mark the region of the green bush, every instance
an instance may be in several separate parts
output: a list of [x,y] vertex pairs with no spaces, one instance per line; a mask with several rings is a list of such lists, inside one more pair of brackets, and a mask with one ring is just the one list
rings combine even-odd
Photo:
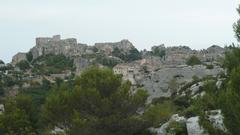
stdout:
[[161,123],[162,124],[163,124],[168,121],[171,116],[175,113],[177,108],[176,107],[171,101],[166,101],[160,104],[160,103],[154,105],[150,105],[149,108],[147,108],[143,116],[146,120],[151,122],[151,126],[152,125],[155,127],[159,127]]
[[112,51],[112,55],[121,59],[126,62],[129,62],[141,59],[142,57],[140,52],[135,48],[130,49],[128,53],[127,51],[126,53],[121,50],[118,48],[114,48],[113,53]]
[[190,106],[189,98],[185,96],[179,96],[181,97],[176,97],[173,101],[175,105],[181,107],[186,108]]
[[0,133],[3,134],[10,134],[29,135],[37,135],[37,132],[35,128],[36,125],[34,115],[34,106],[33,106],[31,98],[27,96],[17,96],[16,99],[8,99],[5,103],[5,110],[3,114],[1,115],[0,116]]
[[192,56],[187,60],[186,64],[190,66],[199,65],[203,63],[199,60],[199,58],[194,55]]
[[142,58],[141,54],[136,48],[132,48],[128,53],[126,56],[125,61],[129,62],[141,59]]
[[18,67],[22,70],[25,70],[30,69],[30,66],[28,62],[24,60],[22,61],[21,61],[15,65]]
[[49,54],[50,55],[42,56],[38,58],[33,61],[34,68],[31,70],[35,73],[40,74],[46,74],[46,75],[50,74],[61,73],[62,71],[69,70],[73,70],[74,66],[73,65],[73,59],[72,59],[60,54],[61,55],[57,55]]
[[112,68],[116,65],[120,63],[120,60],[119,60],[115,58],[100,56],[102,57],[97,57],[96,62],[108,67]]
[[159,48],[154,48],[156,49],[152,50],[152,52],[154,56],[158,56],[158,57],[162,58],[166,56],[166,50],[162,50]]
[[33,58],[32,52],[28,52],[26,55],[26,57],[28,61],[28,62],[32,62]]
[[206,68],[209,69],[213,69],[215,67],[212,65],[206,65]]

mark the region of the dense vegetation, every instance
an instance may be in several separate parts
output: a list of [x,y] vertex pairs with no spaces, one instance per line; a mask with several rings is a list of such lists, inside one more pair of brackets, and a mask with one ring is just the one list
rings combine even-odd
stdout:
[[141,54],[136,48],[132,48],[128,53],[124,53],[123,51],[118,48],[114,48],[113,53],[112,51],[112,55],[121,59],[125,61],[126,62],[130,62],[132,61],[141,59]]
[[19,70],[24,70],[24,71],[28,69],[30,69],[30,65],[29,65],[28,61],[23,60],[21,61],[15,65],[21,69]]
[[131,135],[136,134],[149,134],[147,129],[152,124],[146,119],[137,113],[138,109],[145,106],[145,102],[148,96],[146,92],[140,89],[133,95],[130,90],[131,85],[130,82],[123,82],[120,76],[115,76],[110,69],[99,69],[94,67],[85,71],[81,76],[76,78],[75,81],[61,82],[55,84],[51,84],[47,80],[43,80],[42,84],[33,84],[32,87],[22,90],[16,98],[7,100],[5,104],[5,112],[0,117],[0,131],[4,134],[45,134],[57,127],[65,129],[68,134],[76,135],[81,131],[82,135],[104,134],[109,135],[116,134],[120,135],[127,134]]
[[96,61],[97,63],[101,64],[110,68],[112,68],[118,64],[121,63],[121,60],[113,57],[103,56],[99,55],[101,56],[97,56]]
[[62,71],[68,70],[72,70],[74,68],[73,65],[73,61],[72,59],[67,57],[63,55],[56,55],[50,54],[48,55],[42,56],[34,60],[32,63],[34,67],[32,70],[34,73],[39,74],[49,74],[62,73]]

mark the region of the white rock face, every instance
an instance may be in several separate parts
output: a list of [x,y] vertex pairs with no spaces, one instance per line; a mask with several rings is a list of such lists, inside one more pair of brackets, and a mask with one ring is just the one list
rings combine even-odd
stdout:
[[207,92],[203,91],[202,92],[197,94],[190,98],[195,99],[199,97],[203,97],[206,93]]
[[0,104],[0,114],[2,114],[3,113],[5,109],[3,104]]
[[218,81],[216,82],[216,86],[219,90],[220,89],[223,83],[223,81],[226,79],[218,79]]
[[116,42],[112,43],[113,42],[99,43],[95,43],[95,47],[99,50],[103,50],[106,54],[110,55],[111,53],[114,49],[115,48],[117,48],[122,51],[126,53],[127,52],[134,48],[133,44],[129,41],[125,39],[126,40],[121,40],[120,42]]
[[27,59],[26,57],[26,53],[18,53],[14,56],[13,56],[12,60],[12,64],[15,65],[19,62]]
[[57,127],[55,127],[55,129],[51,131],[51,134],[56,135],[60,135],[58,134],[65,135],[66,135],[65,130],[61,128]]
[[186,122],[186,118],[182,117],[181,118],[178,114],[174,114],[174,116],[173,114],[170,120],[170,121],[174,121],[182,123]]
[[227,130],[224,124],[223,120],[224,118],[222,114],[221,110],[213,110],[209,112],[206,113],[210,115],[208,115],[208,120],[212,123],[214,128],[221,130],[225,132],[227,132]]
[[[168,97],[172,94],[169,88],[169,82],[173,79],[175,78],[178,84],[189,82],[191,82],[193,76],[197,76],[198,78],[202,78],[209,75],[212,76],[216,77],[219,73],[223,71],[223,69],[215,66],[215,68],[210,70],[208,69],[206,69],[206,67],[202,65],[197,65],[197,66],[190,67],[192,66],[180,66],[169,68],[163,68],[156,72],[149,74],[149,76],[146,76],[139,81],[141,86],[142,86],[148,91],[150,95],[148,99],[148,102],[151,102],[152,99],[160,97]],[[193,86],[193,93],[197,92],[199,89],[199,87],[197,87]]]
[[78,57],[80,58],[75,58],[74,60],[74,64],[76,67],[76,74],[79,75],[80,75],[83,70],[87,68],[90,64],[89,60],[87,59],[82,58]]
[[180,117],[178,114],[174,114],[174,116],[173,114],[169,121],[165,123],[159,128],[151,128],[150,131],[157,134],[158,135],[174,135],[169,133],[165,130],[168,128],[168,127],[170,123],[171,122],[175,121],[181,123],[186,123],[186,119],[184,117]]
[[199,125],[199,117],[198,116],[196,117],[192,117],[187,120],[187,127],[188,135],[208,135],[208,133],[205,133],[203,128]]
[[191,86],[190,91],[191,91],[191,95],[195,95],[198,91],[199,93],[200,87],[202,87],[204,84],[204,82],[200,82],[198,83],[197,83]]
[[169,122],[166,122],[168,123],[164,123],[160,128],[151,128],[150,130],[152,133],[156,133],[156,135],[168,135],[166,129],[168,128],[169,124]]

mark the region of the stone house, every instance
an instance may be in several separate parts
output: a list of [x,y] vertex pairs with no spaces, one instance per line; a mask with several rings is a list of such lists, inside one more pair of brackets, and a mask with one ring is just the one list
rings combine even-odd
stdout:
[[123,75],[122,76],[123,80],[128,80],[133,84],[131,85],[135,86],[137,85],[136,78],[136,77],[139,73],[139,68],[140,70],[139,66],[128,64],[119,64],[117,65],[113,68],[114,75],[115,74]]

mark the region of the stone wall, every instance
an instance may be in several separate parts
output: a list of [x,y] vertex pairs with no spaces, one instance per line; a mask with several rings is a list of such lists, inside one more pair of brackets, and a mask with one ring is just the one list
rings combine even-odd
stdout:
[[40,56],[50,54],[62,54],[66,56],[71,56],[76,55],[80,53],[81,53],[81,51],[85,49],[87,45],[82,44],[78,44],[76,39],[74,38],[65,39],[61,39],[60,35],[56,35],[52,37],[50,37],[36,38],[36,46],[31,49],[30,51],[32,52],[33,56],[34,59]]

